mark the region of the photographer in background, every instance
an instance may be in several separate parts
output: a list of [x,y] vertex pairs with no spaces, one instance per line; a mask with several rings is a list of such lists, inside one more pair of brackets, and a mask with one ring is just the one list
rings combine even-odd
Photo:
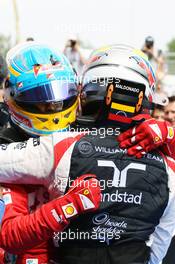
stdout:
[[154,45],[154,41],[153,37],[149,36],[147,37],[146,37],[143,48],[142,47],[142,51],[148,56],[148,59],[152,66],[156,73],[157,67],[157,58],[155,54]]
[[157,59],[156,57],[157,64],[156,77],[161,86],[160,88],[160,90],[162,89],[162,85],[161,85],[162,81],[165,76],[166,72],[165,61],[165,57],[163,52],[160,48],[157,53]]
[[162,50],[159,49],[156,53],[155,51],[154,44],[154,40],[152,36],[147,36],[149,37],[146,37],[142,50],[148,57],[148,59],[153,67],[155,71],[156,75],[157,83],[159,87],[157,90],[159,92],[161,92],[162,88],[161,82],[165,75],[165,59]]
[[73,68],[77,73],[79,75],[81,74],[84,63],[85,65],[85,60],[81,54],[78,41],[75,39],[69,39],[65,47],[64,51],[63,51],[66,57],[67,57]]
[[156,60],[156,58],[154,54],[154,40],[151,36],[147,36],[149,37],[146,37],[144,45],[142,51],[147,55],[150,62],[153,60]]

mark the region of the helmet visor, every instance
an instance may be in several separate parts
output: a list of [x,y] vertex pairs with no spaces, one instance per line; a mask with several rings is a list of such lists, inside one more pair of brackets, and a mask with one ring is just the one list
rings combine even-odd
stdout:
[[28,103],[34,103],[53,102],[62,101],[74,96],[77,96],[78,92],[77,89],[77,85],[73,82],[69,82],[65,80],[57,80],[46,84],[42,84],[32,88],[32,89],[19,92],[14,96],[14,98],[17,102]]
[[27,113],[45,114],[49,114],[58,113],[64,111],[69,108],[73,106],[77,100],[77,98],[78,97],[74,96],[66,100],[59,101],[55,102],[50,102],[34,103],[18,102],[16,100],[16,104],[22,108],[23,110],[29,112]]

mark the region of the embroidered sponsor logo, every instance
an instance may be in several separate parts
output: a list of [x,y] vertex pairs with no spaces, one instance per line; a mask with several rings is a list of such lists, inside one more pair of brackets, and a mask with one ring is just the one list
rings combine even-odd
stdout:
[[55,209],[52,209],[51,212],[55,220],[59,223],[63,222],[62,221],[62,220],[61,216],[58,215]]
[[93,152],[93,148],[90,142],[86,141],[81,141],[78,145],[78,149],[80,153],[84,155],[88,155],[92,153]]
[[69,218],[75,215],[77,215],[77,211],[74,205],[72,204],[74,203],[70,203],[64,206],[62,206],[62,209],[66,218]]
[[26,259],[26,264],[38,264],[38,259]]
[[127,175],[129,170],[133,170],[146,171],[146,165],[138,163],[133,162],[129,164],[124,168],[120,171],[113,161],[107,160],[98,160],[98,166],[101,167],[109,167],[113,168],[113,177],[112,186],[117,187],[126,187]]
[[121,238],[122,234],[123,234],[126,232],[127,226],[127,222],[123,221],[116,221],[113,219],[111,219],[108,213],[105,212],[94,216],[92,221],[95,226],[93,228],[93,233],[96,234],[96,238],[101,242],[105,242],[108,244],[110,244],[110,240],[114,240],[113,239],[117,240]]
[[125,203],[136,204],[141,205],[142,197],[142,192],[141,192],[136,195],[129,193],[125,192],[121,193],[117,190],[116,192],[111,194],[112,193],[106,193],[102,194],[102,202],[110,202]]
[[91,200],[86,196],[89,195],[89,191],[87,188],[84,192],[84,195],[80,194],[79,195],[80,198],[84,208],[86,210],[90,209],[95,207],[95,206]]
[[157,143],[161,141],[162,139],[162,134],[160,129],[158,125],[156,124],[150,124],[149,127],[153,130],[155,134],[154,138],[154,142]]
[[96,152],[105,153],[111,154],[122,153],[127,153],[127,150],[126,149],[114,148],[99,146],[95,146],[95,150]]
[[160,157],[149,153],[144,156],[149,159],[158,161],[159,162],[163,163],[163,158]]
[[[112,186],[115,187],[123,188],[127,187],[127,183],[128,171],[133,170],[137,170],[143,173],[144,172],[146,171],[146,165],[144,164],[137,163],[133,162],[129,164],[124,168],[120,171],[119,169],[113,161],[107,160],[98,160],[98,167],[102,167],[113,168],[113,175]],[[101,201],[104,202],[113,202],[124,203],[139,204],[140,206],[142,199],[142,192],[141,192],[137,194],[133,194],[125,192],[119,192],[119,190],[114,191],[116,192],[111,193],[105,192],[107,193],[102,193],[101,197]]]

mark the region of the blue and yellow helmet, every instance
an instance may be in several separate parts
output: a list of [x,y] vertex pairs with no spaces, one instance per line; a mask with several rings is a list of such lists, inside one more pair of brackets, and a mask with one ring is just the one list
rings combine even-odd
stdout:
[[54,132],[67,129],[69,125],[75,121],[78,101],[77,78],[70,64],[63,54],[58,52],[46,45],[35,43],[33,41],[18,45],[7,53],[7,61],[9,74],[9,78],[5,86],[5,100],[8,105],[11,115],[11,120],[22,129],[29,134],[34,135],[47,135]]

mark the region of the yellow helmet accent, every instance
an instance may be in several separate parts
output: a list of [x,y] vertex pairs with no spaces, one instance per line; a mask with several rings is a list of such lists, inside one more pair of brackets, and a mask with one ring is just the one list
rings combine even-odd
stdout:
[[145,59],[146,60],[148,60],[148,57],[145,53],[138,49],[134,49],[133,52],[134,54],[139,56]]
[[77,98],[73,105],[67,109],[60,112],[47,114],[35,113],[28,112],[16,104],[15,101],[11,100],[8,102],[9,108],[11,112],[12,117],[12,121],[18,125],[24,130],[29,133],[35,134],[40,136],[49,134],[58,131],[66,129],[71,123],[75,122],[76,118],[78,103],[78,98]]

